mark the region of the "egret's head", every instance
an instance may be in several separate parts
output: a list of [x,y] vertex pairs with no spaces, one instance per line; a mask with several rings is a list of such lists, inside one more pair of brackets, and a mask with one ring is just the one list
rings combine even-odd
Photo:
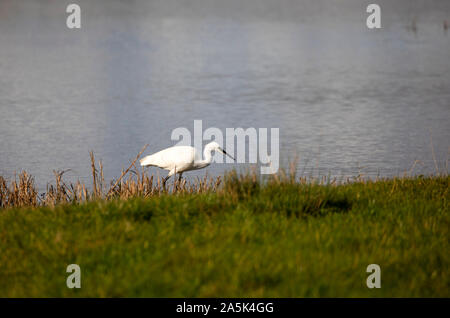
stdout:
[[225,152],[225,150],[221,148],[219,144],[217,142],[213,141],[214,142],[209,143],[206,147],[210,149],[212,151],[218,151],[228,156],[232,159],[235,160],[232,156]]

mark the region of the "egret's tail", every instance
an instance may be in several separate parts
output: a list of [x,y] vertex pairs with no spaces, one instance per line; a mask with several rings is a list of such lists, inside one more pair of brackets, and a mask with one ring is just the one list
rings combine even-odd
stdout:
[[150,155],[145,157],[140,160],[140,165],[143,166],[148,166],[153,165],[152,158],[152,156]]

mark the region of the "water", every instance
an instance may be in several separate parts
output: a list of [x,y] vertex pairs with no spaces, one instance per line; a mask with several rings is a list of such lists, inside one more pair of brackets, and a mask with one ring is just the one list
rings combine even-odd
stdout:
[[[365,25],[367,2],[354,0],[336,1],[77,1],[82,11],[82,30],[68,30],[65,25],[67,3],[51,1],[1,1],[0,6],[0,175],[9,177],[23,169],[35,175],[40,186],[53,179],[52,169],[70,169],[65,176],[66,180],[90,182],[89,150],[94,150],[97,158],[103,161],[107,178],[117,177],[145,144],[150,144],[146,154],[175,144],[170,139],[172,129],[185,126],[192,131],[194,119],[203,119],[203,128],[250,127],[280,127],[280,160],[282,165],[299,156],[298,171],[304,174],[340,176],[392,176],[401,174],[420,159],[413,173],[427,174],[435,172],[430,136],[433,140],[435,156],[439,169],[445,169],[449,148],[450,124],[450,34],[444,33],[443,20],[450,21],[450,1],[378,1],[382,8],[382,30],[368,30]],[[207,170],[210,175],[219,175],[226,169],[245,167],[245,164],[212,165]],[[417,33],[409,29],[414,18],[417,22]],[[204,175],[204,171],[189,173],[193,177]]]

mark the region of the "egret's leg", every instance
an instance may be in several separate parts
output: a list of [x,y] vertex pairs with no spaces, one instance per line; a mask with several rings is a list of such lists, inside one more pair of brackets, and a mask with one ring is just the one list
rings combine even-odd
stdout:
[[179,176],[177,181],[175,183],[176,189],[179,190],[180,190],[181,181],[182,177],[182,173],[178,173]]
[[170,177],[170,175],[169,175],[164,178],[163,179],[163,187],[165,190],[166,182]]

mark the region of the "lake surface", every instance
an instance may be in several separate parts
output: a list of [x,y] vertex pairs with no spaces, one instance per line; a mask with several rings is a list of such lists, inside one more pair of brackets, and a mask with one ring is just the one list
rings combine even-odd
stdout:
[[[70,31],[66,26],[66,3],[58,1],[2,1],[0,7],[0,174],[9,177],[24,169],[34,175],[40,188],[53,179],[52,170],[70,169],[65,176],[66,180],[90,182],[89,150],[93,150],[97,158],[103,161],[107,178],[117,177],[146,143],[150,144],[146,154],[172,146],[171,133],[176,127],[185,127],[192,131],[195,118],[203,120],[203,128],[280,128],[280,166],[299,156],[298,172],[309,175],[355,176],[361,173],[370,177],[399,175],[410,169],[415,160],[420,160],[413,172],[417,174],[435,173],[435,167],[430,139],[431,135],[438,167],[445,170],[450,144],[450,35],[444,31],[443,20],[450,21],[450,1],[378,1],[382,9],[382,30],[370,30],[365,26],[367,1],[236,1],[76,1],[81,7],[82,29]],[[245,164],[213,164],[207,170],[209,175],[218,175],[231,168],[244,168]],[[191,177],[204,175],[204,170],[190,173]]]

